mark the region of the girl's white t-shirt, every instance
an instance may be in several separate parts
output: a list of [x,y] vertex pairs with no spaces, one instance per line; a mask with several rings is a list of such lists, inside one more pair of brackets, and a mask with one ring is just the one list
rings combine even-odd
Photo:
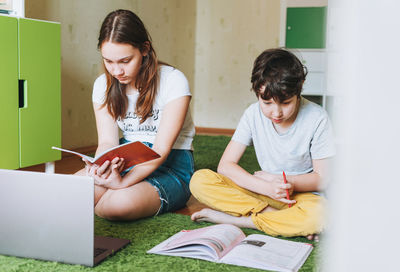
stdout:
[[[162,118],[163,111],[166,105],[173,100],[183,96],[191,96],[187,79],[182,72],[170,66],[162,65],[160,69],[159,85],[151,116],[145,120],[141,125],[139,119],[135,113],[136,103],[138,96],[138,92],[128,95],[128,109],[125,118],[118,118],[117,122],[119,127],[122,131],[123,137],[129,141],[137,141],[148,142],[153,144]],[[189,111],[188,111],[182,128],[177,139],[173,145],[173,149],[182,149],[193,150],[192,143],[195,132],[194,125]],[[94,83],[92,98],[93,103],[103,104],[105,100],[106,90],[106,76],[103,74],[98,77]]]

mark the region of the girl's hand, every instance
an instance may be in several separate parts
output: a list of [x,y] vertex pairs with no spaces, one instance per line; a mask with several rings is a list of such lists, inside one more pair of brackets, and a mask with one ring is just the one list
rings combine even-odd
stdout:
[[105,178],[101,175],[95,175],[93,176],[96,185],[102,186],[109,189],[119,189],[124,188],[123,184],[122,183],[122,177],[121,177],[118,164],[113,164],[110,168],[110,174]]
[[83,158],[81,159],[84,161],[86,165],[85,164],[85,169],[86,175],[91,177],[97,173],[97,169],[100,167],[98,165],[94,164],[87,160]]
[[85,163],[86,174],[89,176],[96,175],[102,176],[103,178],[107,178],[111,173],[111,169],[112,165],[118,165],[118,169],[121,173],[125,163],[123,158],[121,158],[115,157],[111,162],[107,160],[100,166],[97,165],[90,162],[83,158],[82,159]]
[[114,182],[114,188],[117,183],[119,185],[122,179],[119,172],[122,172],[125,162],[123,158],[116,157],[111,161],[106,161],[100,166],[91,163],[83,159],[86,164],[86,174],[94,178],[96,186],[97,185],[109,188],[113,187],[113,184],[109,184],[110,182]]
[[109,164],[108,161],[104,162],[102,166],[97,170],[97,175],[101,176],[103,178],[107,179],[112,172],[112,167],[113,169],[114,165],[118,166],[116,168],[119,173],[122,172],[125,162],[123,158],[115,157]]

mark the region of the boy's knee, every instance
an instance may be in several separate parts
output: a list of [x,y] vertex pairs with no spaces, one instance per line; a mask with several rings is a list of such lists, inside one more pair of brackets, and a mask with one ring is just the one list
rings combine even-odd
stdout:
[[210,181],[214,180],[216,175],[217,174],[213,171],[208,169],[202,169],[195,172],[192,177],[189,186],[192,193],[192,194],[197,192],[202,191],[203,188],[210,184]]
[[280,235],[288,237],[299,236],[307,236],[313,234],[319,233],[324,229],[323,212],[323,207],[317,200],[316,202],[317,196],[310,201],[305,201],[302,199],[291,208],[273,212],[269,212],[254,214],[252,215],[252,219],[258,229],[272,236]]

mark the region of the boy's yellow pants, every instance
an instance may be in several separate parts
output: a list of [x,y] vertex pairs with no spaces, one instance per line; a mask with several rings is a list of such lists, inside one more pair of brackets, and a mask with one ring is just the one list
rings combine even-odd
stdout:
[[[289,237],[294,236],[305,236],[321,232],[323,227],[323,208],[325,200],[323,197],[310,193],[301,193],[293,194],[291,198],[297,201],[290,209],[286,204],[270,198],[247,190],[240,187],[227,177],[207,169],[203,169],[194,173],[190,183],[190,189],[194,197],[211,208],[235,216],[251,216],[252,220],[257,228],[272,236],[280,235]],[[262,212],[268,205],[279,210],[275,211]]]

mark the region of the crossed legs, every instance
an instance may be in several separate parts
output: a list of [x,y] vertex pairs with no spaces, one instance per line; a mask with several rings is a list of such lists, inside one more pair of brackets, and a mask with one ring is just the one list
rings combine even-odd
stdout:
[[206,221],[216,223],[228,223],[243,227],[258,229],[263,231],[270,235],[295,236],[305,236],[310,239],[314,239],[314,234],[319,233],[322,229],[322,224],[323,198],[310,193],[299,194],[293,195],[297,202],[292,208],[288,208],[287,205],[269,198],[265,196],[259,195],[241,188],[228,178],[209,170],[200,170],[193,175],[190,185],[192,193],[198,200],[213,209],[204,209],[193,214],[191,218],[196,221]]
[[[143,181],[126,188],[117,190],[108,189],[101,186],[95,185],[95,214],[109,220],[133,220],[154,215],[160,209],[161,201],[156,188],[146,181]],[[79,175],[85,175],[85,171],[80,170],[75,174]]]

